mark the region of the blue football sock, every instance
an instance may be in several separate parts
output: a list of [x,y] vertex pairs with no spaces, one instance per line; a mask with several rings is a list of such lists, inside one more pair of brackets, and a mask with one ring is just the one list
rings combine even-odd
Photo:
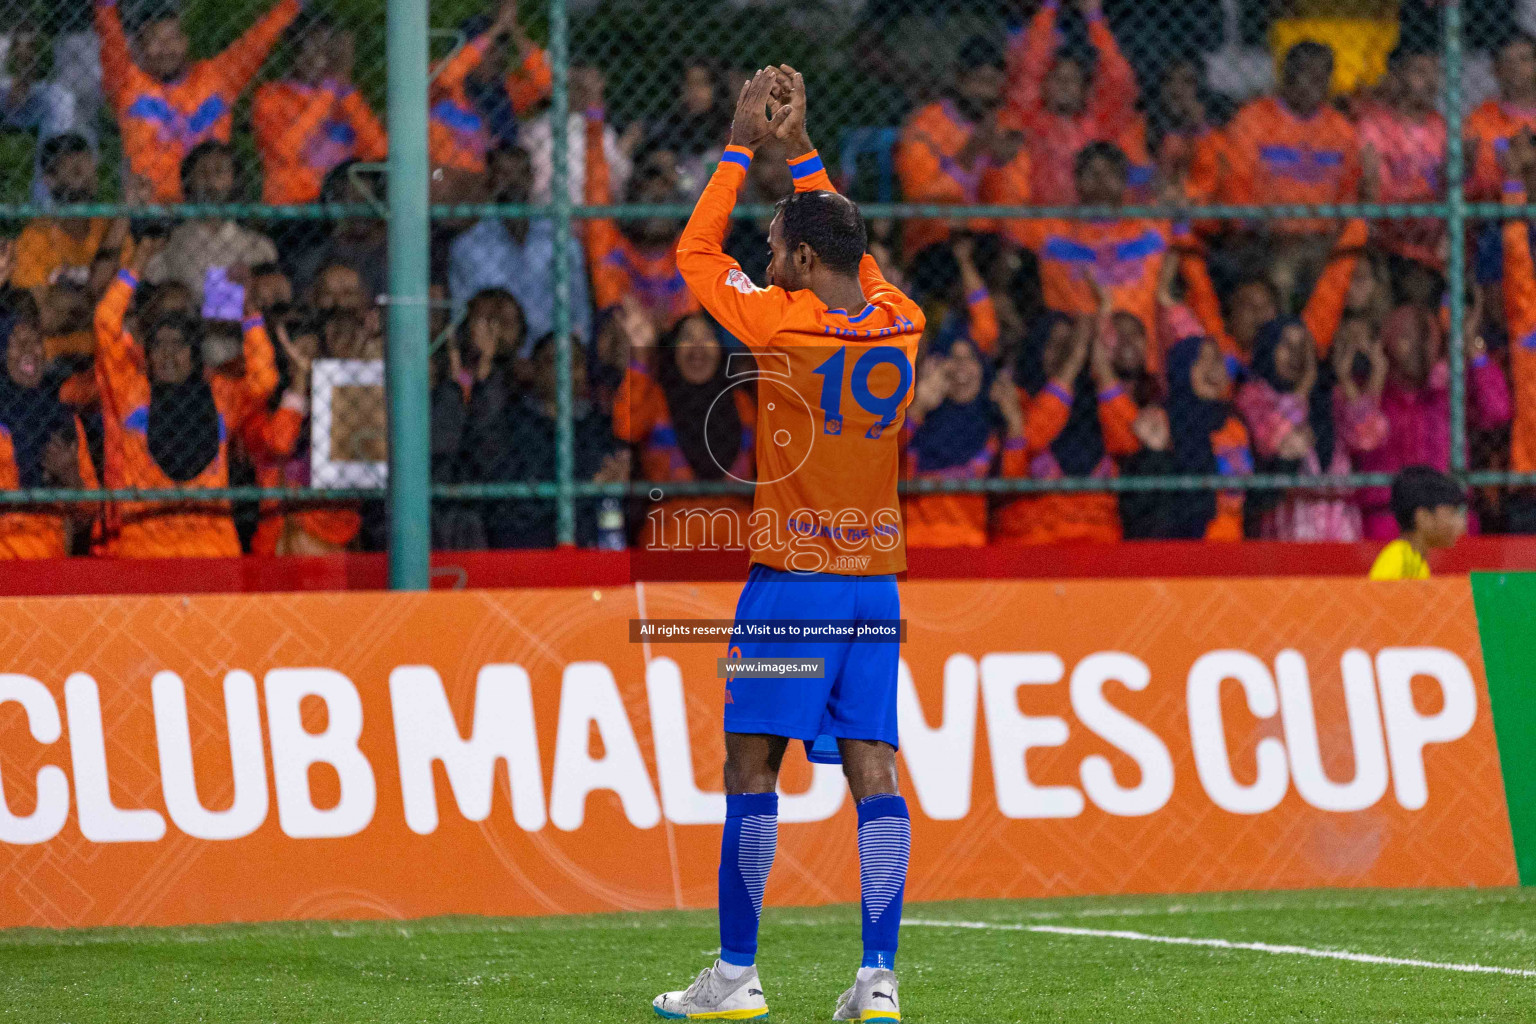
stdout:
[[765,887],[776,849],[778,818],[778,794],[773,792],[727,795],[727,817],[723,836],[719,876],[718,905],[722,961],[744,967],[753,965]]
[[911,830],[907,805],[901,796],[892,794],[867,797],[857,804],[862,912],[863,967],[894,969],[905,884],[910,854]]

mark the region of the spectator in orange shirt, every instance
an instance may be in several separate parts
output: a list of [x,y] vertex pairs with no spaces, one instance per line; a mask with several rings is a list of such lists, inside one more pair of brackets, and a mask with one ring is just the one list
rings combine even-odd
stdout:
[[[37,310],[29,294],[19,292],[3,326],[4,371],[0,375],[0,490],[96,487],[96,478],[79,420],[59,396],[62,374],[47,362],[37,320]],[[88,521],[93,510],[87,505],[49,506],[7,505],[0,509],[0,559],[61,558],[71,553],[74,530]]]
[[[746,382],[732,382],[728,355],[721,345],[714,320],[698,312],[682,319],[662,338],[653,372],[632,360],[613,403],[613,435],[637,448],[641,479],[655,482],[752,480],[756,402]],[[648,511],[641,541],[646,548],[661,550],[746,549],[752,502],[751,495],[683,496],[656,502]],[[612,314],[629,319],[629,335],[645,337],[643,313],[631,302]],[[738,364],[751,356],[737,355]]]
[[[259,404],[244,420],[240,436],[255,470],[258,487],[304,487],[309,485],[309,407],[312,361],[321,355],[322,326],[314,320],[295,322],[296,334],[292,338],[286,324],[276,324],[275,333],[283,354],[285,386],[280,399]],[[308,555],[332,553],[346,549],[361,531],[361,516],[355,503],[302,503],[262,501],[258,526],[251,540],[251,553],[267,555]]]
[[[1180,186],[1190,198],[1210,198],[1196,195],[1201,172],[1195,167],[1200,157],[1206,157],[1221,124],[1231,115],[1231,108],[1204,86],[1202,66],[1193,59],[1182,59],[1174,62],[1166,68],[1156,93],[1148,103],[1148,144],[1155,157],[1158,178],[1162,183]],[[1196,191],[1189,190],[1187,183],[1192,177],[1197,180]]]
[[135,32],[136,63],[115,0],[95,0],[95,21],[100,38],[103,86],[118,116],[127,171],[148,180],[155,202],[179,202],[182,198],[181,165],[185,156],[201,142],[230,140],[233,105],[264,62],[276,40],[300,12],[299,0],[282,0],[241,37],[214,59],[192,62],[189,57],[190,42],[173,7],[155,4]]
[[[1102,288],[1112,309],[1130,314],[1140,322],[1145,338],[1157,337],[1157,294],[1164,275],[1176,268],[1170,249],[1186,229],[1161,221],[1130,219],[1108,220],[1057,220],[1013,220],[1003,222],[1006,236],[1035,252],[1039,260],[1044,302],[1048,309],[1075,315],[1098,315],[1100,302],[1096,292]],[[1127,200],[1129,163],[1124,153],[1111,142],[1093,142],[1075,156],[1076,197],[1083,205],[1122,206]],[[1154,374],[1161,370],[1161,349],[1157,346],[1149,346],[1146,363]]]
[[197,500],[197,490],[228,487],[228,440],[250,410],[264,403],[278,382],[273,353],[261,316],[250,315],[239,325],[243,358],[239,375],[204,368],[202,354],[206,322],[187,314],[164,315],[140,328],[145,339],[141,349],[123,325],[142,271],[161,244],[159,240],[141,239],[132,270],[121,271],[96,310],[97,374],[101,382],[104,416],[110,411],[116,421],[107,432],[106,484],[111,488],[185,489],[189,501],[169,503],[119,503],[120,526],[113,553],[126,557],[233,557],[242,553],[226,501]]
[[1481,200],[1497,200],[1502,179],[1500,158],[1508,149],[1512,138],[1521,131],[1536,131],[1536,39],[1517,29],[1494,52],[1494,72],[1499,91],[1498,99],[1488,99],[1468,116],[1462,128],[1467,140],[1466,158],[1471,172],[1468,186],[1470,198]]
[[[894,158],[904,197],[908,202],[963,205],[981,202],[1028,203],[1030,158],[1025,151],[1022,132],[1004,126],[1001,119],[1004,84],[1004,55],[991,39],[976,37],[967,42],[959,53],[953,86],[946,97],[914,112],[904,126]],[[904,248],[909,258],[929,245],[949,239],[951,226],[940,220],[908,220],[903,229]],[[969,226],[972,231],[989,231],[992,227],[985,221],[972,221]]]
[[255,92],[252,114],[256,143],[263,165],[263,202],[274,205],[308,203],[317,200],[327,173],[351,159],[377,163],[387,157],[387,138],[382,124],[352,83],[354,35],[318,17],[295,24],[297,50],[289,79],[265,83]]
[[[1141,411],[1113,370],[1110,345],[1096,339],[1112,330],[1105,317],[1073,316],[1051,311],[1035,323],[1020,352],[1014,375],[1024,409],[1025,471],[1013,471],[1005,464],[1004,475],[1043,479],[1117,476],[1115,458],[1134,455],[1142,446],[1133,429]],[[1061,492],[1018,498],[998,508],[994,529],[994,541],[1016,545],[1086,540],[1109,542],[1121,540],[1122,530],[1114,494]]]
[[[1532,259],[1529,222],[1514,215],[1503,222],[1502,241],[1504,313],[1509,337],[1510,382],[1514,393],[1514,407],[1509,456],[1509,470],[1516,472],[1536,472],[1536,260]],[[1536,190],[1536,147],[1528,132],[1517,132],[1500,161],[1507,167],[1502,200],[1509,205],[1523,205]],[[1512,496],[1509,525],[1517,532],[1536,533],[1536,499],[1527,491]]]
[[[910,480],[980,479],[990,477],[1000,455],[1006,476],[1023,476],[1027,470],[1024,415],[1015,388],[1006,375],[994,375],[975,344],[961,336],[924,359],[917,376],[916,387],[905,425],[907,476]],[[908,547],[981,547],[987,543],[988,498],[985,493],[922,494],[909,492],[903,507]]]
[[[14,287],[40,291],[49,284],[62,283],[85,287],[89,284],[91,268],[99,254],[110,254],[115,260],[126,239],[127,220],[111,221],[105,218],[44,218],[29,222],[16,239],[15,266],[9,283]],[[90,203],[98,199],[98,162],[86,139],[69,133],[43,142],[41,157],[44,179],[54,202],[64,204]]]
[[[1219,299],[1202,255],[1192,250],[1181,253],[1180,267],[1186,287],[1186,302],[1207,335],[1216,341],[1228,360],[1228,371],[1236,378],[1251,361],[1258,333],[1281,316],[1283,310],[1278,291],[1271,280],[1258,276],[1241,279],[1228,295],[1225,306]],[[1352,219],[1338,238],[1326,268],[1316,282],[1299,317],[1316,342],[1319,353],[1327,354],[1342,320],[1348,315],[1375,323],[1387,307],[1389,284],[1378,279],[1371,260],[1360,258],[1369,234],[1365,220]]]
[[1130,158],[1130,183],[1138,192],[1151,194],[1153,169],[1145,151],[1145,129],[1135,110],[1138,94],[1137,81],[1103,15],[1102,0],[1077,0],[1091,44],[1097,54],[1096,67],[1089,71],[1089,58],[1059,46],[1058,0],[1045,0],[1024,33],[1015,40],[1009,53],[1008,74],[1009,121],[1023,129],[1032,161],[1030,196],[1040,205],[1071,205],[1074,201],[1073,157],[1091,142],[1112,142]]
[[497,145],[511,145],[517,142],[518,120],[547,96],[553,79],[545,51],[533,43],[519,22],[516,0],[505,0],[493,21],[482,16],[471,17],[460,29],[467,42],[436,68],[431,88],[429,135],[430,158],[434,167],[443,171],[444,192],[463,192],[479,188],[478,177],[484,173],[486,154]]
[[[1308,40],[1291,47],[1282,63],[1278,95],[1255,100],[1242,108],[1225,129],[1223,151],[1226,163],[1216,186],[1219,201],[1237,204],[1287,203],[1292,204],[1346,203],[1357,200],[1360,175],[1358,140],[1354,126],[1328,102],[1334,56],[1328,46]],[[1285,299],[1318,276],[1332,248],[1335,222],[1326,219],[1305,218],[1263,222],[1252,226],[1252,245],[1268,256],[1270,275]]]
[[[617,222],[607,219],[587,220],[585,243],[595,311],[611,309],[626,295],[634,295],[659,328],[668,328],[700,307],[677,269],[676,247],[683,225],[673,218],[655,217]],[[579,101],[587,119],[585,201],[591,205],[608,205],[613,201],[608,164],[602,141],[604,133],[603,86],[601,75],[593,69],[583,69],[573,77],[573,110]],[[679,199],[675,176],[657,165],[638,167],[629,184],[628,201],[638,203],[668,203]]]

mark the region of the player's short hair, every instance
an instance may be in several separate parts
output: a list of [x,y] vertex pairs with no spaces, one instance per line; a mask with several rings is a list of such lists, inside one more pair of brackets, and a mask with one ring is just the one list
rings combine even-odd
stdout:
[[1406,532],[1414,529],[1417,511],[1422,510],[1431,511],[1444,506],[1463,508],[1468,504],[1467,494],[1461,484],[1447,474],[1428,466],[1414,464],[1399,471],[1393,479],[1390,492],[1390,507],[1401,531]]
[[1302,63],[1311,60],[1323,61],[1332,67],[1335,60],[1334,50],[1327,44],[1313,40],[1304,40],[1292,46],[1285,54],[1282,65],[1282,80],[1289,81],[1297,74]]
[[827,267],[837,273],[854,275],[866,250],[867,236],[864,220],[856,203],[836,192],[818,190],[792,193],[776,203],[786,247],[792,251],[802,243],[808,244]]
[[1081,177],[1090,163],[1096,160],[1105,160],[1111,163],[1121,178],[1128,177],[1130,164],[1126,153],[1117,145],[1111,142],[1101,140],[1091,142],[1080,149],[1074,158],[1073,167],[1074,177]]
[[65,133],[49,138],[43,142],[40,149],[40,161],[44,174],[51,174],[61,159],[75,154],[92,152],[89,142],[81,135],[74,133]]

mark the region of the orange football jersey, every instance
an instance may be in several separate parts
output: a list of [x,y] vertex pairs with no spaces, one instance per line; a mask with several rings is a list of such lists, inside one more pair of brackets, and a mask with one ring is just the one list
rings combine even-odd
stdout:
[[[678,245],[678,267],[702,306],[756,355],[755,366],[744,356],[734,356],[730,372],[744,386],[755,379],[757,390],[757,483],[748,539],[753,561],[779,570],[864,575],[896,574],[907,567],[897,487],[902,465],[899,438],[913,391],[914,361],[926,319],[916,303],[884,279],[872,256],[864,255],[858,275],[867,304],[860,310],[830,309],[810,290],[759,289],[721,247],[752,153],[731,145],[705,189]],[[835,190],[815,151],[789,162],[798,191]]]

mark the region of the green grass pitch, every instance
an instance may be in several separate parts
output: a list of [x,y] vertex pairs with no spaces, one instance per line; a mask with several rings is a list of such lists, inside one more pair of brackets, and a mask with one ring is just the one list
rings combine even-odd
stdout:
[[[1536,889],[1470,891],[1337,891],[918,904],[907,907],[899,969],[904,1020],[919,1024],[990,1022],[1353,1024],[1430,1024],[1449,1021],[1536,1022]],[[31,930],[0,932],[0,1020],[29,1022],[488,1021],[548,1024],[652,1021],[650,998],[660,990],[685,986],[716,948],[714,916],[708,911],[539,919],[445,918],[411,922],[353,922],[54,932]],[[765,917],[758,960],[774,1022],[828,1021],[837,995],[850,981],[860,956],[857,907],[771,908]],[[1261,945],[1264,949],[1155,942],[1147,936]],[[1379,963],[1326,957],[1341,952],[1417,963]]]

